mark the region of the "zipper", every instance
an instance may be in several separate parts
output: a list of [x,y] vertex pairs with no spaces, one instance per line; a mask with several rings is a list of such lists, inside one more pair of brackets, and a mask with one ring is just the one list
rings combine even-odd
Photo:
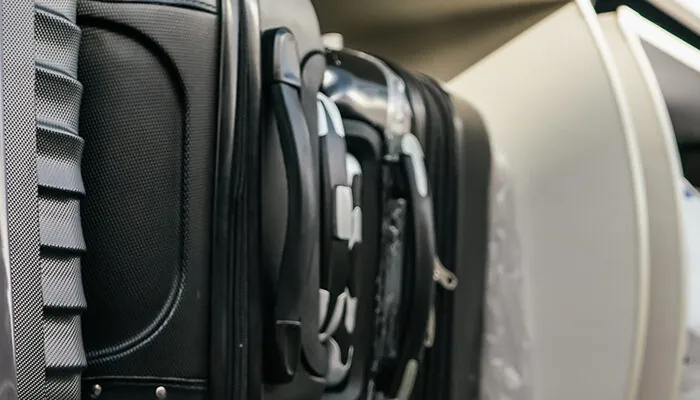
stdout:
[[260,315],[260,305],[255,293],[249,290],[250,286],[255,287],[260,283],[257,274],[259,267],[259,245],[260,237],[258,216],[260,215],[260,164],[259,160],[260,144],[259,130],[261,83],[259,73],[260,65],[257,5],[257,0],[238,0],[239,5],[238,68],[238,80],[234,145],[234,172],[232,185],[233,217],[232,247],[234,264],[233,279],[232,308],[228,311],[234,315],[230,347],[232,348],[233,382],[230,392],[231,399],[255,399],[261,397],[262,372],[249,367],[249,359],[260,359],[260,355],[255,351],[263,345],[258,341],[261,325],[255,320],[250,320],[249,315]]
[[[433,280],[446,291],[453,291],[456,289],[459,282],[457,276],[449,270],[444,267],[437,257],[435,261],[433,276]],[[427,331],[426,332],[426,337],[424,341],[425,348],[430,348],[434,347],[436,327],[436,310],[434,304],[430,312]]]
[[454,156],[455,134],[452,102],[436,81],[425,75],[411,73],[387,61],[387,64],[403,79],[407,86],[412,86],[421,99],[412,99],[411,90],[406,90],[411,102],[422,102],[425,113],[424,129],[420,132],[413,121],[412,127],[424,148],[426,157],[425,161],[433,194],[433,206],[438,258],[435,262],[433,276],[435,283],[443,290],[436,290],[433,304],[430,313],[424,341],[426,351],[421,362],[419,377],[415,384],[412,398],[428,398],[449,399],[450,390],[449,386],[450,378],[453,297],[451,293],[457,288],[458,278],[450,268],[454,266],[454,262],[456,222],[454,216],[456,209],[456,192],[453,188],[457,181]]
[[[244,129],[237,129],[234,143],[235,155],[235,160],[233,184],[234,212],[233,242],[234,264],[233,283],[234,287],[232,307],[229,311],[234,314],[233,338],[231,343],[234,373],[233,387],[231,391],[234,398],[246,398],[248,377],[246,365],[248,346],[248,322],[247,318],[248,304],[248,291],[247,283],[249,263],[248,256],[250,241],[254,235],[245,234],[251,227],[248,220],[253,213],[249,214],[249,184],[251,180],[246,178],[250,172],[246,165],[250,162],[248,153],[252,150],[249,143],[254,141],[247,139],[253,132],[247,129],[249,127],[247,115],[237,112],[236,125]],[[241,105],[247,104],[248,96],[247,66],[245,61],[239,63],[239,89],[237,103]],[[245,40],[238,42],[244,47]],[[241,54],[246,50],[242,49]]]
[[452,313],[454,300],[451,293],[457,288],[458,278],[450,268],[454,266],[454,252],[456,244],[454,234],[456,228],[454,214],[456,210],[456,202],[454,186],[456,182],[454,158],[454,136],[452,108],[451,103],[435,81],[425,76],[420,76],[416,79],[424,94],[423,98],[432,130],[426,132],[426,140],[432,148],[431,159],[427,160],[433,177],[434,207],[439,260],[435,261],[434,280],[443,290],[436,291],[435,306],[435,331],[434,345],[425,357],[425,378],[423,397],[429,396],[449,400],[449,392],[453,317]]
[[436,259],[435,262],[433,278],[442,288],[448,291],[454,291],[457,287],[459,282],[457,276],[453,272],[449,270],[441,263],[439,259]]

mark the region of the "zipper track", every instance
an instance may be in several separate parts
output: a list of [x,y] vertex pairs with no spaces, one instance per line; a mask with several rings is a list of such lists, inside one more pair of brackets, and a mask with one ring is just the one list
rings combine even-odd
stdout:
[[260,141],[259,130],[261,81],[259,74],[254,73],[259,69],[259,44],[257,12],[257,0],[236,0],[239,5],[239,19],[238,52],[239,56],[234,147],[234,174],[232,183],[233,223],[231,235],[233,256],[233,292],[228,300],[231,305],[229,311],[233,315],[229,347],[231,351],[233,372],[231,370],[232,382],[227,400],[240,399],[256,399],[261,397],[260,388],[261,374],[249,367],[250,359],[259,359],[259,354],[254,354],[259,347],[256,321],[249,316],[258,314],[258,302],[251,296],[258,296],[256,291],[250,292],[250,286],[255,287],[259,283],[256,273],[259,269],[259,248],[260,234],[259,230],[260,164]]
[[[436,232],[437,253],[445,268],[455,273],[456,227],[457,180],[455,153],[455,143],[454,108],[448,95],[434,79],[422,74],[414,74],[399,67],[388,60],[384,60],[407,85],[413,87],[419,94],[420,99],[412,99],[408,90],[409,102],[422,102],[425,110],[424,131],[417,131],[415,121],[411,124],[414,132],[423,146],[426,154],[426,165],[432,190],[433,210]],[[437,284],[434,303],[436,313],[434,346],[424,352],[419,374],[411,398],[416,399],[433,398],[448,400],[450,395],[450,376],[454,293],[443,290]]]
[[[251,161],[248,154],[252,149],[249,143],[254,141],[249,140],[250,133],[247,115],[237,115],[236,128],[240,125],[242,129],[236,129],[234,146],[235,152],[234,202],[235,206],[234,213],[233,243],[234,261],[234,289],[232,307],[229,311],[236,316],[233,329],[233,341],[229,345],[233,350],[234,373],[233,392],[236,398],[246,398],[248,378],[247,374],[248,328],[247,312],[248,308],[248,291],[247,282],[249,263],[248,255],[251,239],[255,236],[246,234],[250,226],[248,219],[253,214],[249,214],[249,207],[248,198],[250,194],[249,186],[246,177],[248,170],[245,166]],[[241,62],[239,66],[239,81],[244,85],[239,85],[238,104],[247,104],[248,96],[247,68],[245,62]],[[245,41],[241,40],[239,45],[244,46]]]
[[[457,182],[454,160],[454,128],[452,107],[451,103],[435,81],[427,76],[421,75],[417,79],[424,94],[423,98],[432,129],[428,135],[426,131],[426,140],[433,149],[431,152],[432,158],[426,160],[433,176],[433,187],[435,194],[434,215],[436,222],[436,240],[438,244],[438,254],[445,267],[450,271],[455,272],[454,264],[456,220],[456,192],[454,188]],[[451,365],[453,293],[438,289],[436,295],[436,334],[434,347],[427,353],[425,366],[426,378],[423,396],[449,399],[450,363]]]

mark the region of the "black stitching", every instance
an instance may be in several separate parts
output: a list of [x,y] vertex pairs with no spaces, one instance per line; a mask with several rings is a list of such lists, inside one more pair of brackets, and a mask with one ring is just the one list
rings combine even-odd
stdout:
[[146,4],[166,5],[171,6],[188,8],[211,12],[214,13],[217,11],[217,7],[201,0],[91,0],[104,3],[123,3]]

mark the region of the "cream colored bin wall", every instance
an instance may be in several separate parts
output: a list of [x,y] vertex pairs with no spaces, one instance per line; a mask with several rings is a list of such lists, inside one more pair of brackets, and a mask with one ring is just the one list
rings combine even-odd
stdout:
[[622,86],[609,49],[590,3],[582,0],[568,4],[461,74],[449,83],[451,90],[472,103],[481,112],[491,136],[495,151],[508,162],[516,208],[513,220],[521,234],[521,261],[525,270],[526,311],[532,336],[533,398],[539,400],[635,400],[641,371],[647,318],[649,261],[648,215],[640,156]]
[[600,22],[608,42],[612,49],[630,108],[640,149],[644,173],[650,224],[650,297],[648,330],[643,369],[638,398],[642,400],[674,399],[678,397],[681,367],[683,363],[685,335],[685,257],[683,245],[681,182],[682,175],[678,151],[673,130],[664,99],[653,69],[639,39],[640,31],[656,33],[656,37],[676,39],[627,8],[622,8],[617,12],[600,16]]
[[373,53],[390,59],[409,69],[423,72],[443,80],[448,80],[560,7],[565,0],[343,0],[313,0],[324,32],[338,32],[343,34],[346,46]]

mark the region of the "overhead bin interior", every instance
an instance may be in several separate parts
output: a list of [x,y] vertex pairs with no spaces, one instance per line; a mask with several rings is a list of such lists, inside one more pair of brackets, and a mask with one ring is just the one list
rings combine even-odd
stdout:
[[657,45],[673,45],[675,39],[663,30],[627,7],[621,7],[616,11],[599,15],[599,21],[611,49],[625,95],[640,153],[643,174],[649,225],[649,301],[647,330],[638,400],[674,399],[677,395],[684,351],[685,331],[685,270],[683,222],[678,216],[682,214],[681,168],[676,141],[667,105],[647,53],[657,47],[645,48],[645,37],[655,36]]
[[700,54],[697,50],[700,45],[700,15],[695,1],[679,0],[626,0],[599,0],[596,5],[599,12],[613,11],[620,5],[627,4],[642,15],[668,32],[668,37],[678,44],[664,51],[644,40],[642,44],[651,63],[668,109],[679,146],[684,173],[690,182],[697,187],[700,186],[700,129],[698,123],[700,119]]
[[683,60],[644,41],[644,48],[650,60],[664,97],[674,129],[679,148],[685,175],[693,185],[700,186],[700,52],[688,46],[679,46],[680,50],[685,48]]
[[[480,111],[491,136],[495,155],[506,160],[515,207],[509,221],[517,226],[520,254],[517,258],[525,272],[525,310],[531,331],[531,372],[533,399],[609,399],[636,398],[645,338],[648,289],[648,222],[639,152],[617,73],[597,19],[588,0],[579,0],[562,7],[449,82],[451,91],[470,102]],[[501,377],[498,371],[486,369],[483,376]]]
[[415,0],[386,1],[368,0],[345,1],[341,0],[314,0],[323,33],[336,32],[343,34],[346,46],[363,50],[384,57],[409,69],[422,72],[446,81],[452,78],[479,60],[562,6],[567,1],[559,0],[438,0],[431,1]]

